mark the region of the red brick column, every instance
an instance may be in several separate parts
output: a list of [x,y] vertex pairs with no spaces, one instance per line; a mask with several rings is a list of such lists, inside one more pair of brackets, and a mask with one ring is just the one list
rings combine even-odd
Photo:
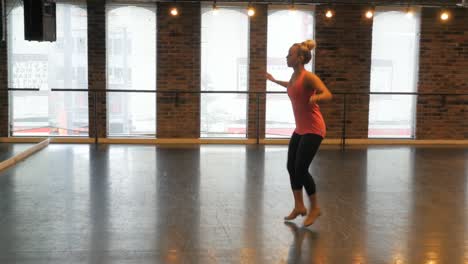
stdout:
[[[157,21],[157,91],[172,91],[176,90],[189,91],[200,91],[200,72],[201,64],[200,60],[201,30],[201,16],[200,3],[177,3],[179,10],[179,16],[174,17],[168,13],[174,3],[158,2]],[[177,99],[173,93],[157,93],[157,138],[199,138],[200,132],[200,98],[199,94],[179,94]]]
[[[87,0],[88,28],[88,88],[91,89],[106,90],[106,27],[105,0]],[[88,96],[89,110],[89,136],[94,138],[95,134],[94,116],[96,110],[97,124],[97,131],[98,137],[102,138],[106,137],[107,133],[106,92],[100,92],[96,94],[97,98],[95,106],[94,99],[94,93],[90,92]]]
[[[0,137],[8,137],[9,123],[9,110],[8,89],[7,91],[8,85],[8,72],[7,49],[7,41],[2,41],[0,38]],[[4,12],[0,4],[0,14]],[[3,22],[0,22],[0,26],[2,26]]]
[[[256,15],[250,18],[249,65],[249,91],[257,92],[256,91],[262,92],[266,91],[266,81],[265,77],[267,60],[267,34],[268,10],[267,5],[255,5]],[[265,105],[266,103],[264,95],[260,95],[258,104],[257,104],[257,95],[251,95],[248,99],[248,129],[247,138],[257,138],[257,113],[258,115],[259,138],[265,138]]]
[[[468,93],[468,9],[451,9],[451,18],[444,23],[439,19],[440,9],[432,8],[422,8],[419,68],[419,80],[418,91],[422,93]],[[460,97],[420,96],[417,100],[417,110],[416,139],[468,139],[468,96]]]
[[[325,18],[325,6],[319,5],[316,10],[316,37],[317,45],[315,57],[315,69],[317,74],[332,92],[368,92],[370,88],[370,78],[372,35],[372,21],[364,17],[366,7],[357,5],[338,5],[334,6],[335,16],[331,19]],[[369,96],[350,96],[347,100],[347,111],[346,138],[368,138],[368,132]],[[335,95],[334,100],[329,103],[322,104],[321,108],[327,125],[327,138],[340,138],[342,131],[343,96]]]

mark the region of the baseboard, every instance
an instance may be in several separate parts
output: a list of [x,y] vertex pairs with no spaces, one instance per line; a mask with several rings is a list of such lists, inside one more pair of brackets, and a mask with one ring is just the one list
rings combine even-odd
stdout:
[[256,144],[256,139],[204,139],[182,138],[155,138],[151,139],[137,138],[99,138],[98,141],[99,143],[108,144]]
[[45,139],[49,139],[51,144],[52,143],[72,143],[74,144],[79,143],[83,143],[87,144],[96,142],[94,138],[74,137],[20,137],[1,137],[0,139],[0,143],[36,143],[44,141]]
[[[103,144],[187,144],[238,144],[249,145],[258,143],[256,139],[223,139],[169,138],[98,138],[98,143]],[[346,145],[447,145],[468,146],[468,140],[459,140],[437,139],[428,140],[400,139],[346,139]],[[61,137],[50,137],[50,143],[82,143],[89,144],[95,142],[95,138]],[[48,137],[4,137],[0,138],[0,142],[7,143],[39,143]],[[289,143],[289,139],[260,139],[258,144],[269,145],[286,145]],[[331,139],[325,138],[322,144],[325,145],[341,145],[342,141],[341,139]]]

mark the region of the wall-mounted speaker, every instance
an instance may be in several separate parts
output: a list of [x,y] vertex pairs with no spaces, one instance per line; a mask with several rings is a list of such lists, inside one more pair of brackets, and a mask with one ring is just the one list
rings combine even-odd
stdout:
[[24,6],[24,26],[25,40],[36,41],[56,41],[56,3],[52,1],[48,0],[23,0]]

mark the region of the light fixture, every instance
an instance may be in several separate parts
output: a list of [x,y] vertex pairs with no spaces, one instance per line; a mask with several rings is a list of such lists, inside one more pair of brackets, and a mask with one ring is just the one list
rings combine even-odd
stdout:
[[177,16],[179,13],[178,9],[176,7],[172,7],[170,11],[170,14],[173,16]]
[[444,10],[445,11],[442,11],[440,15],[440,19],[443,21],[447,21],[450,17],[450,13],[448,11]]
[[408,18],[412,18],[414,16],[414,12],[410,6],[408,6],[406,10],[406,15]]
[[289,9],[290,13],[295,13],[296,9],[295,7],[294,0],[291,0],[291,4]]
[[254,8],[250,7],[249,7],[247,12],[248,16],[252,17],[253,16],[255,15],[255,11]]
[[248,6],[247,15],[251,17],[255,15],[255,9],[252,7],[251,2],[252,1],[249,1]]
[[213,4],[212,7],[214,14],[217,14],[218,13],[218,9],[217,5],[216,0],[213,0]]
[[327,9],[325,15],[327,18],[332,18],[334,15],[332,10],[331,9]]
[[371,19],[374,15],[374,8],[372,8],[368,10],[365,15],[367,17],[365,18]]

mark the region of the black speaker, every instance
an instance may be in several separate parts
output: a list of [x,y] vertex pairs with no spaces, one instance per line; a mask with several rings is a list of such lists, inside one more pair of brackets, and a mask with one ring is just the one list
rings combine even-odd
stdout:
[[48,0],[23,0],[24,6],[24,24],[25,40],[36,41],[56,41],[56,6],[55,2]]

